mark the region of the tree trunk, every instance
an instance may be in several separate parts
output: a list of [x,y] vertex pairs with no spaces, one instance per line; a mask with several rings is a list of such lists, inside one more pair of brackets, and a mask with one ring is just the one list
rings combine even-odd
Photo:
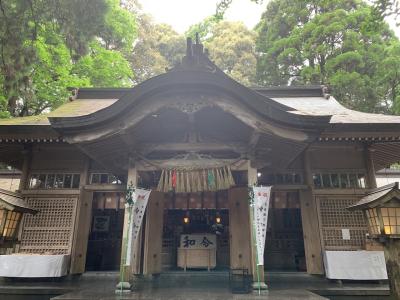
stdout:
[[16,116],[17,102],[18,98],[15,96],[10,96],[8,99],[8,111],[10,112],[11,116]]

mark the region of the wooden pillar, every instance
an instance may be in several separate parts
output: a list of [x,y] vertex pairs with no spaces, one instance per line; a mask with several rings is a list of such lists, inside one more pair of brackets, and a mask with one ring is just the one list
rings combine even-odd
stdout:
[[[32,146],[30,145],[25,145],[23,150],[22,151],[23,159],[21,171],[21,175],[18,190],[21,191],[26,189],[29,188],[29,180],[30,170],[32,158]],[[21,241],[23,230],[23,225],[25,222],[25,215],[22,215],[21,223],[21,226],[19,226],[18,233],[18,241]],[[17,253],[19,250],[19,245],[21,244],[17,244],[17,249],[16,247]],[[0,228],[2,228],[1,225]]]
[[32,150],[31,146],[24,146],[24,150],[22,150],[23,160],[23,162],[21,172],[22,172],[19,184],[19,191],[21,191],[27,189],[29,184],[29,176],[30,168],[32,157]]
[[[130,290],[131,287],[130,282],[132,280],[135,266],[141,257],[140,252],[136,253],[136,248],[133,244],[131,248],[132,250],[131,261],[126,261],[128,248],[129,238],[129,210],[128,205],[125,206],[124,215],[123,231],[122,240],[121,254],[120,277],[120,281],[117,285],[116,291]],[[130,158],[128,163],[127,186],[132,185],[136,188],[137,182],[137,170],[135,166],[134,161]],[[139,234],[138,240],[140,240],[140,236]]]
[[145,235],[144,244],[143,273],[145,275],[152,275],[161,273],[162,263],[162,246],[163,224],[164,208],[163,193],[153,190],[150,195],[146,213]]
[[244,269],[248,269],[250,273],[252,271],[251,256],[251,244],[249,238],[250,225],[249,218],[248,189],[244,187],[245,188],[232,188],[228,190],[229,212],[229,225],[230,247],[230,267],[233,269],[239,268]]
[[364,153],[366,172],[366,180],[367,188],[368,188],[372,189],[377,188],[375,169],[373,161],[373,154],[372,149],[371,149],[367,146],[366,145],[364,149]]
[[324,274],[323,258],[322,257],[323,253],[320,232],[320,228],[318,212],[316,200],[313,194],[313,180],[310,163],[310,152],[306,150],[304,153],[304,176],[305,184],[308,185],[308,190],[300,190],[300,201],[303,233],[307,273],[312,274]]
[[[249,210],[249,218],[250,230],[249,237],[250,235],[251,253],[252,268],[253,282],[253,289],[267,289],[267,285],[265,283],[264,269],[264,265],[257,265],[257,249],[255,241],[254,223],[253,212],[251,208]],[[252,186],[257,184],[257,169],[252,167],[250,161],[248,161],[248,186]],[[260,282],[260,285],[257,283]]]
[[78,201],[76,215],[72,250],[71,257],[71,263],[70,274],[82,274],[85,270],[86,257],[89,234],[91,223],[92,204],[93,196],[93,192],[84,190],[84,187],[87,183],[89,172],[90,158],[85,158],[84,168],[81,173],[80,178],[80,195]]

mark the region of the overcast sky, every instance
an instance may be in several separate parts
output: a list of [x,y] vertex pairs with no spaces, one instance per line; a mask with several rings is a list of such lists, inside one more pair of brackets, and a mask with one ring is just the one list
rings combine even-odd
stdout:
[[[154,19],[157,23],[166,23],[171,25],[178,33],[183,33],[192,25],[201,21],[205,18],[215,13],[217,0],[139,0],[142,6],[144,11],[152,15]],[[228,20],[237,21],[241,21],[245,23],[247,27],[252,28],[256,25],[260,18],[262,13],[265,9],[267,1],[260,5],[248,0],[234,0],[226,13],[225,18]]]

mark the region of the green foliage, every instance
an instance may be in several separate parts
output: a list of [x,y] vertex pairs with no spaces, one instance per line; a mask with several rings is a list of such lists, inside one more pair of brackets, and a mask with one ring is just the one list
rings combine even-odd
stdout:
[[398,0],[373,0],[372,3],[376,12],[376,15],[382,19],[385,17],[390,16],[395,16],[397,19],[400,14],[400,5]]
[[121,50],[128,54],[132,50],[134,41],[136,37],[137,32],[135,16],[131,13],[125,9],[119,6],[119,0],[107,0],[108,5],[109,9],[105,16],[105,21],[99,34],[99,35],[104,43],[106,49],[113,50]]
[[204,43],[205,47],[209,49],[210,57],[225,73],[245,85],[253,85],[255,81],[256,67],[256,57],[255,50],[256,36],[254,32],[246,28],[244,24],[240,22],[231,22],[223,21],[218,23],[211,29],[210,36]]
[[185,35],[194,38],[197,32],[201,41],[209,51],[210,59],[228,75],[245,85],[255,85],[256,66],[257,62],[255,49],[256,43],[256,35],[254,31],[250,30],[241,22],[230,22],[224,21],[221,15],[217,14],[206,18],[203,21],[191,26]]
[[[0,92],[0,119],[3,118],[7,118],[12,117],[7,109],[8,103],[6,97],[4,97]],[[4,79],[2,75],[0,73],[0,86],[3,86],[4,82]]]
[[345,0],[325,1],[315,0],[275,0],[270,2],[257,27],[258,36],[257,41],[257,48],[260,53],[257,66],[257,77],[260,85],[315,84],[325,84],[331,87],[334,95],[347,107],[370,112],[392,112],[396,107],[396,103],[399,92],[397,86],[400,81],[397,75],[398,64],[394,62],[400,60],[399,53],[395,49],[398,42],[385,23],[377,21],[373,8],[356,0],[349,1]]
[[[130,84],[133,74],[124,56],[131,52],[136,35],[136,26],[134,14],[120,7],[118,0],[10,0],[0,1],[0,72],[0,117],[17,116],[36,114],[53,109],[63,103],[67,98],[68,94],[66,88],[70,86],[126,86]],[[88,68],[84,73],[81,64],[86,64]]]
[[239,22],[230,22],[224,21],[220,15],[216,15],[205,18],[203,21],[191,26],[185,35],[194,38],[197,32],[201,41],[209,51],[210,59],[228,75],[245,85],[255,85],[256,65],[257,61],[255,52],[256,40],[256,35],[254,31],[247,29],[243,23]]
[[164,73],[166,69],[175,65],[184,54],[186,49],[184,37],[180,35],[171,28],[171,26],[163,24],[155,24],[148,15],[141,14],[137,16],[138,28],[138,38],[132,53],[128,58],[135,76],[134,82],[139,83],[154,76]]
[[218,14],[219,15],[213,15],[206,18],[202,21],[196,24],[190,26],[188,30],[186,31],[185,36],[190,37],[194,40],[197,33],[201,41],[205,41],[210,38],[211,38],[213,28],[221,21],[223,20],[222,16]]
[[36,51],[36,60],[32,65],[32,88],[35,96],[26,103],[24,107],[26,114],[38,114],[44,111],[56,108],[60,105],[67,99],[69,94],[66,87],[75,86],[89,86],[89,81],[84,78],[82,79],[71,72],[73,66],[70,52],[61,37],[52,30],[42,30],[34,44]]
[[103,87],[127,87],[131,85],[133,74],[132,70],[130,68],[129,63],[123,56],[121,52],[113,50],[108,50],[100,46],[99,42],[95,41],[90,44],[90,53],[79,60],[73,67],[72,72],[77,75],[78,78],[83,78],[90,82],[90,86]]

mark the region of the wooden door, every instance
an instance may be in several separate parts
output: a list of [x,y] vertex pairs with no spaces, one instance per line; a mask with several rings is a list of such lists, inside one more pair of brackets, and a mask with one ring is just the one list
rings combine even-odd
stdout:
[[162,263],[161,259],[162,257],[162,245],[163,223],[164,198],[164,194],[160,192],[153,190],[150,195],[146,215],[145,233],[144,250],[143,274],[148,275],[153,274],[157,274],[161,273]]

